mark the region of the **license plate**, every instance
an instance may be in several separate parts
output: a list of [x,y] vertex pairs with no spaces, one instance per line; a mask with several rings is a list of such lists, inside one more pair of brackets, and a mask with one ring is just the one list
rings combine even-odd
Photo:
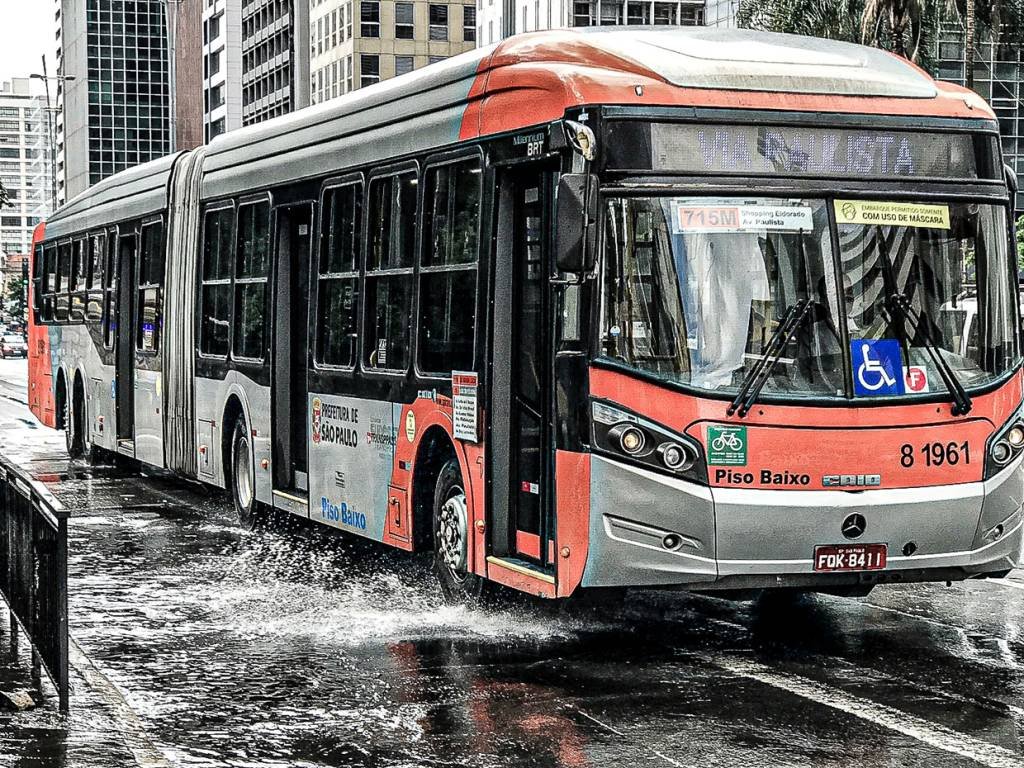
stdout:
[[880,570],[886,568],[887,548],[886,544],[852,544],[850,545],[828,545],[816,546],[814,550],[814,571],[819,572],[860,571]]

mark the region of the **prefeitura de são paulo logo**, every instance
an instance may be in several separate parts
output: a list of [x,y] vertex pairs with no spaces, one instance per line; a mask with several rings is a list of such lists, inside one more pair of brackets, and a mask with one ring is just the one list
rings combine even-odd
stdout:
[[313,443],[318,444],[321,439],[321,425],[322,403],[320,397],[314,397],[312,401],[311,422],[311,434]]

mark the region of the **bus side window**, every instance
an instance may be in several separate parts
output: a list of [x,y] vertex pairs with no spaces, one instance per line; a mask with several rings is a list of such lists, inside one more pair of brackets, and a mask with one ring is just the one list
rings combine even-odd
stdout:
[[69,318],[69,304],[71,285],[72,246],[69,242],[58,245],[57,250],[57,272],[54,287],[55,298],[54,303],[54,320],[58,322],[67,322]]
[[261,361],[265,358],[267,319],[266,315],[267,289],[270,261],[270,201],[262,201],[257,203],[240,205],[238,211],[238,232],[235,271],[234,322],[233,357]]
[[111,229],[107,235],[103,284],[103,310],[104,344],[106,348],[113,349],[117,328],[117,262],[116,258],[117,248],[116,230]]
[[352,369],[355,365],[357,350],[359,259],[360,232],[363,185],[357,182],[326,190],[322,207],[317,294],[316,361],[326,366]]
[[136,350],[144,352],[157,352],[159,348],[162,319],[162,287],[164,278],[165,246],[162,220],[143,225],[142,231],[142,245],[138,281],[138,318],[136,332]]
[[31,281],[31,307],[35,317],[35,322],[38,323],[42,321],[42,302],[41,297],[42,293],[44,269],[44,247],[40,244],[36,244],[33,250]]
[[426,175],[424,206],[424,233],[420,267],[419,308],[418,368],[422,373],[449,376],[453,370],[472,370],[474,366],[474,343],[480,215],[481,172],[479,159],[428,168]]
[[417,178],[413,171],[377,178],[370,181],[367,207],[368,229],[368,242],[365,289],[366,329],[363,357],[367,368],[397,372],[406,372],[409,362],[411,283],[417,224]]
[[44,322],[54,322],[54,298],[57,286],[57,251],[56,246],[50,245],[45,248],[44,255],[44,267],[42,291],[42,313]]
[[87,321],[91,323],[98,323],[102,318],[102,299],[103,263],[106,247],[106,234],[102,232],[91,236],[87,242],[89,247],[88,260],[88,272],[86,284],[87,292],[87,299],[85,312]]
[[87,240],[79,239],[72,244],[72,263],[69,283],[70,297],[70,304],[69,319],[73,322],[79,322],[84,319],[85,301],[85,295],[84,291],[86,278],[86,270],[85,255]]
[[199,346],[201,354],[225,358],[229,352],[230,334],[235,211],[232,206],[206,211],[203,232],[203,257],[200,311]]

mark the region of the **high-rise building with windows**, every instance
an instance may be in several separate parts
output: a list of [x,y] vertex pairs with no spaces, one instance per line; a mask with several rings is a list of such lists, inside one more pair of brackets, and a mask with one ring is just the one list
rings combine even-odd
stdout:
[[58,183],[60,200],[69,200],[97,182],[117,172],[168,154],[172,149],[172,125],[170,117],[169,64],[164,0],[58,0],[58,78],[58,103],[61,108],[58,121]]
[[732,26],[727,17],[730,10],[739,0],[551,0],[477,0],[477,40],[479,45],[488,45],[515,34],[540,30],[572,27],[638,25],[705,25],[709,9],[714,11],[714,26]]
[[263,121],[304,107],[309,104],[309,0],[242,0],[241,8],[242,92],[242,124],[247,125]]
[[33,96],[29,121],[33,131],[29,134],[30,146],[28,176],[28,187],[26,191],[29,218],[38,221],[46,218],[53,211],[55,196],[55,182],[54,163],[55,145],[53,139],[55,128],[53,111],[45,96]]
[[29,252],[33,230],[39,219],[35,211],[35,177],[34,168],[41,126],[36,117],[36,100],[32,97],[29,79],[17,78],[0,84],[0,179],[8,195],[8,203],[0,208],[0,251],[9,254],[24,254]]
[[[1020,181],[1024,184],[1024,48],[1018,45],[997,45],[983,38],[975,43],[974,90],[988,101],[996,114],[999,125],[1005,162],[1015,169]],[[935,43],[934,72],[939,79],[965,84],[965,40],[963,31],[959,24],[946,24],[941,27]],[[1017,215],[1024,215],[1024,192],[1018,192],[1016,206]]]
[[203,63],[204,139],[207,143],[218,135],[242,126],[242,25],[241,16],[242,0],[204,0],[205,5],[202,18],[203,32]]
[[477,8],[474,3],[452,2],[432,2],[425,0],[310,0],[309,30],[311,97],[312,103],[319,103],[364,86],[402,74],[474,48],[477,41]]

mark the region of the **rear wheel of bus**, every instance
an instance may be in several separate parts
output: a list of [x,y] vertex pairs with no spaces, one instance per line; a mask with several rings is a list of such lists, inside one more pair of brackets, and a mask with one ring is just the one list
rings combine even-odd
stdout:
[[64,397],[64,423],[67,453],[72,460],[80,459],[85,455],[85,449],[84,435],[85,429],[85,406],[84,389],[81,384],[81,380],[76,378],[71,394]]
[[483,602],[491,593],[491,585],[484,579],[468,571],[468,505],[459,463],[453,458],[446,462],[439,473],[435,488],[433,512],[434,569],[447,602],[461,604]]

